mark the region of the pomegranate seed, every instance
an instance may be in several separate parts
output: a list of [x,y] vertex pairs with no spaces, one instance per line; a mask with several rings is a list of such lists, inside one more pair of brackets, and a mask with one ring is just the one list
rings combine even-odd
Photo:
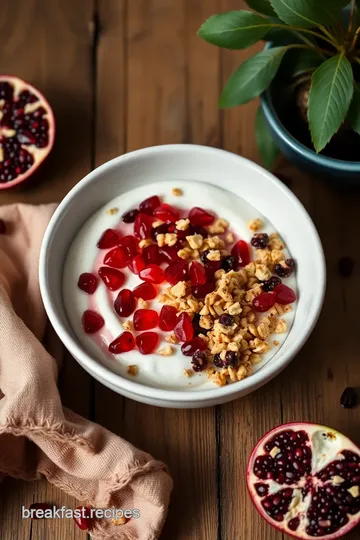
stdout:
[[149,354],[153,352],[157,346],[159,337],[156,332],[146,332],[139,334],[136,338],[136,344],[141,354],[145,355]]
[[51,510],[51,505],[47,503],[34,503],[29,506],[29,510],[35,510],[35,511],[32,515],[32,519],[42,519],[46,516],[44,514],[46,510]]
[[80,507],[76,507],[76,515],[74,512],[74,516],[73,518],[77,526],[82,530],[89,530],[92,524],[91,514],[91,510],[89,507],[79,506]]
[[102,235],[99,240],[97,244],[97,247],[101,249],[109,249],[114,247],[120,244],[120,239],[121,239],[120,235],[116,230],[112,229],[107,229]]
[[169,231],[168,226],[169,228],[168,224],[163,223],[157,227],[153,227],[151,232],[151,236],[155,241],[158,234],[165,234]]
[[123,352],[127,352],[135,348],[135,338],[131,332],[126,331],[121,334],[113,341],[109,344],[109,352],[113,354],[119,354]]
[[79,278],[78,283],[78,287],[85,292],[90,295],[92,295],[96,290],[98,285],[98,281],[96,277],[96,276],[91,273],[82,273]]
[[158,219],[165,222],[171,222],[176,221],[178,220],[180,216],[180,212],[176,209],[168,204],[165,203],[160,206],[153,212],[157,219]]
[[189,277],[192,285],[202,285],[206,283],[207,279],[206,271],[204,267],[199,262],[195,261],[193,261],[190,266],[189,273]]
[[122,317],[128,317],[134,312],[136,305],[136,301],[134,296],[132,292],[128,289],[122,289],[119,293],[114,303],[114,308],[118,315]]
[[84,331],[88,334],[92,334],[98,331],[104,326],[105,322],[101,315],[91,310],[86,310],[82,317],[82,324]]
[[295,517],[288,522],[288,526],[291,531],[296,531],[298,528],[300,524],[300,519],[297,517]]
[[141,298],[144,300],[150,300],[156,298],[157,294],[156,290],[152,284],[147,282],[144,282],[137,286],[133,291],[134,296],[137,298]]
[[274,290],[274,294],[276,299],[276,302],[283,305],[286,304],[290,304],[296,301],[296,295],[294,291],[289,287],[283,284],[281,284],[276,286]]
[[128,266],[131,271],[135,274],[138,275],[143,268],[145,268],[145,262],[142,256],[140,255],[141,254],[137,255],[132,259],[128,262]]
[[104,267],[99,267],[98,274],[109,290],[114,291],[118,290],[124,283],[125,279],[125,275],[120,271],[114,268]]
[[273,307],[276,301],[275,295],[271,293],[262,293],[253,299],[253,306],[255,310],[259,312],[263,312],[267,311],[272,307]]
[[161,330],[166,331],[172,331],[177,323],[178,321],[177,312],[176,308],[172,306],[164,305],[161,310],[160,312],[159,321],[159,326]]
[[124,268],[126,265],[128,257],[127,253],[124,247],[120,246],[113,249],[107,253],[105,257],[103,263],[114,268]]
[[182,353],[186,356],[193,356],[193,354],[197,351],[202,351],[206,349],[207,347],[205,340],[199,337],[195,337],[189,341],[184,342],[181,348]]
[[120,242],[120,245],[124,247],[129,259],[132,257],[137,255],[138,245],[138,243],[135,237],[131,235],[126,235],[128,236],[123,237]]
[[154,214],[154,210],[160,206],[161,202],[158,196],[155,195],[143,201],[139,206],[140,211],[146,214],[152,215]]
[[152,229],[152,224],[155,219],[151,216],[144,213],[138,213],[135,220],[134,227],[134,232],[135,236],[139,239],[143,239],[150,238]]
[[243,240],[239,240],[233,247],[231,251],[231,255],[235,258],[236,261],[238,266],[243,267],[250,263],[250,252],[248,244],[244,241]]
[[0,220],[0,234],[5,234],[6,232],[6,226],[5,222],[1,219]]
[[150,264],[140,271],[139,276],[142,280],[152,283],[158,284],[164,281],[164,273],[162,269],[157,265],[153,264]]
[[180,260],[180,258],[177,253],[178,251],[177,247],[171,246],[165,246],[161,248],[159,248],[159,251],[162,262],[175,262]]
[[192,225],[194,225],[207,226],[212,224],[215,220],[215,216],[212,214],[199,207],[195,207],[190,210],[188,217]]
[[215,287],[215,286],[214,282],[210,281],[202,285],[200,285],[192,288],[192,293],[195,298],[200,299],[205,298],[207,294],[208,294],[214,291]]
[[174,328],[174,333],[178,340],[183,342],[191,340],[194,334],[194,329],[190,318],[188,313],[182,312],[178,318],[177,324]]
[[126,223],[132,223],[134,222],[136,217],[139,212],[139,210],[137,209],[133,209],[123,214],[122,219],[123,222]]
[[133,319],[134,325],[134,330],[139,331],[149,330],[154,328],[158,326],[159,316],[157,312],[153,310],[149,309],[140,309],[135,311]]
[[179,260],[181,261],[170,264],[166,269],[164,274],[165,280],[172,285],[176,284],[180,281],[186,281],[188,278],[188,263],[184,260]]
[[158,247],[155,243],[144,248],[142,254],[146,264],[159,264],[162,262]]

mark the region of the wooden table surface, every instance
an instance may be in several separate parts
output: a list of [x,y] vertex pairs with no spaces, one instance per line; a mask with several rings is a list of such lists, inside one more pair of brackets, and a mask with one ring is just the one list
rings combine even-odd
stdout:
[[[25,78],[41,89],[53,104],[58,126],[55,149],[41,172],[38,184],[0,194],[0,204],[21,201],[39,203],[61,200],[74,185],[94,167],[126,151],[164,143],[196,143],[224,148],[258,162],[254,139],[254,119],[257,103],[226,111],[217,110],[219,90],[231,72],[250,52],[221,51],[196,38],[196,29],[209,14],[246,6],[244,1],[232,0],[0,0],[0,73],[10,73]],[[339,406],[339,397],[346,386],[360,385],[359,324],[360,275],[359,270],[360,190],[335,188],[308,176],[282,163],[280,170],[282,177],[304,204],[318,227],[326,252],[328,272],[328,287],[323,311],[315,331],[304,348],[289,367],[273,381],[249,396],[225,405],[201,410],[167,410],[139,404],[115,394],[90,378],[72,358],[67,358],[60,382],[64,403],[81,414],[102,424],[168,464],[175,483],[168,519],[162,537],[169,540],[280,540],[282,535],[268,526],[256,513],[246,492],[245,467],[251,449],[261,435],[279,423],[297,420],[318,422],[340,429],[359,443],[360,409],[344,410]],[[21,506],[41,501],[74,507],[76,501],[43,481],[29,484],[7,478],[0,487],[0,540],[80,540],[86,536],[69,520],[21,521]],[[346,278],[339,273],[338,262],[345,255],[355,262],[353,274]],[[346,540],[358,540],[360,531],[354,532]]]

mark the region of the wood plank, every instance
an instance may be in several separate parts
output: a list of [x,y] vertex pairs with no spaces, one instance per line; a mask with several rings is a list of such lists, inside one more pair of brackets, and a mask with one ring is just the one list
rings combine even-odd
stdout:
[[[18,0],[2,1],[2,17],[0,39],[1,50],[0,69],[1,73],[11,73],[28,80],[45,93],[53,107],[58,124],[55,147],[49,159],[39,171],[36,181],[18,189],[1,192],[0,205],[14,202],[41,203],[58,201],[68,192],[70,188],[90,170],[91,160],[91,111],[92,107],[91,74],[91,52],[92,44],[91,23],[93,11],[93,0],[78,0],[75,4],[70,0],[29,0],[25,2]],[[46,501],[61,506],[75,507],[77,501],[44,481],[27,483],[6,479],[0,492],[0,527],[2,540],[17,538],[40,540],[67,538],[73,540],[83,538],[84,534],[74,526],[72,520],[59,520],[39,521],[21,520],[21,505],[27,507],[33,502]],[[82,414],[88,415],[90,400],[90,377],[68,355],[60,380],[65,404]]]
[[[175,142],[196,142],[216,145],[218,138],[218,113],[215,106],[218,76],[218,62],[208,59],[207,46],[195,37],[195,31],[205,17],[215,10],[217,2],[174,0],[132,0],[126,3],[125,13],[109,1],[100,1],[100,15],[103,31],[101,40],[98,70],[98,102],[102,104],[102,116],[109,119],[106,128],[107,135],[98,131],[96,147],[101,160],[123,150],[128,150],[151,145]],[[214,409],[183,411],[160,409],[125,400],[97,384],[96,390],[95,419],[168,464],[175,483],[169,517],[162,538],[194,540],[206,535],[207,540],[217,539],[217,497],[216,469],[217,463]],[[126,111],[126,122],[121,122],[123,114],[119,103],[113,116],[111,101],[114,92]],[[111,79],[113,73],[117,73],[111,89],[101,81]],[[125,41],[120,37],[125,18],[127,19]],[[121,83],[127,81],[125,93]],[[98,129],[101,129],[98,115]]]

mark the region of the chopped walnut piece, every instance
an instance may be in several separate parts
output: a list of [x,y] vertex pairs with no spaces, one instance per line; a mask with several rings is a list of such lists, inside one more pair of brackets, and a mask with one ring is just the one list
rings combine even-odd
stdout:
[[279,237],[277,233],[271,233],[269,241],[268,246],[270,250],[280,250],[284,249],[285,246],[281,239]]
[[211,317],[212,316],[207,315],[205,316],[201,316],[200,319],[199,324],[202,328],[207,329],[211,329],[213,325],[213,321]]
[[[219,250],[224,248],[224,241],[217,236],[213,236],[208,238],[207,241],[210,249],[219,249]],[[229,252],[226,252],[226,256],[228,253]]]
[[239,381],[247,377],[247,370],[245,366],[241,365],[238,369],[236,373],[237,380]]
[[281,250],[277,250],[273,249],[270,253],[272,262],[275,264],[285,259],[285,255],[284,254]]
[[255,275],[260,281],[264,281],[268,279],[272,276],[272,272],[263,264],[256,264],[256,268]]
[[226,243],[231,244],[233,243],[235,239],[233,233],[231,232],[229,232],[226,237],[225,239]]
[[152,223],[152,228],[156,228],[162,225],[163,224],[165,223],[161,220],[157,220]]
[[114,215],[118,213],[119,211],[119,209],[115,207],[113,208],[111,208],[106,211],[107,214],[110,215]]
[[152,244],[152,240],[147,238],[148,239],[142,239],[139,243],[139,247],[142,248],[148,247],[148,246]]
[[261,229],[263,227],[263,223],[261,219],[257,218],[252,220],[248,223],[248,228],[253,231],[257,231]]
[[173,344],[177,344],[178,342],[178,340],[176,336],[174,335],[176,334],[170,334],[165,337],[165,341],[166,341]]
[[191,369],[184,369],[183,371],[185,376],[188,377],[190,377],[194,375],[194,371]]
[[190,224],[190,220],[188,219],[179,219],[175,224],[177,230],[181,230],[182,231],[186,230],[189,226]]
[[287,324],[285,320],[284,319],[280,319],[277,323],[275,328],[274,331],[276,333],[285,333],[287,330]]
[[217,250],[210,250],[207,255],[207,259],[211,261],[219,261],[221,260],[221,256],[219,251]]
[[273,340],[273,344],[274,346],[278,346],[279,345],[279,341],[277,340]]
[[182,298],[186,296],[187,290],[186,286],[186,282],[182,281],[179,281],[177,284],[172,287],[171,286],[170,293],[176,298]]
[[165,236],[165,244],[170,247],[176,244],[177,240],[177,235],[174,233],[166,233]]
[[139,306],[143,309],[147,309],[148,307],[148,302],[147,302],[141,298],[139,298],[138,301]]
[[161,247],[165,246],[165,234],[161,233],[159,234],[157,234],[156,239],[158,246]]
[[192,253],[192,250],[188,248],[184,248],[180,250],[177,253],[178,256],[183,259],[187,259],[191,257]]
[[250,362],[255,365],[256,364],[258,364],[261,360],[261,356],[258,354],[252,353],[254,354],[250,354],[249,359]]
[[138,366],[136,365],[129,365],[127,369],[127,373],[130,375],[135,376],[138,374]]
[[226,220],[222,219],[217,219],[213,224],[208,227],[208,231],[212,234],[223,234],[226,230],[228,228],[229,224]]
[[172,188],[172,194],[175,196],[182,196],[183,194],[183,193],[182,189],[178,188]]
[[191,249],[200,249],[202,245],[203,241],[203,239],[202,235],[198,234],[194,234],[196,235],[187,236],[186,239],[188,242]]
[[236,315],[241,313],[242,309],[239,302],[237,302],[228,308],[228,313],[231,315]]
[[131,332],[133,329],[133,325],[132,321],[128,320],[127,320],[125,321],[124,321],[122,325],[125,331],[126,330]]
[[226,385],[226,378],[224,373],[218,372],[216,372],[210,375],[210,379],[218,386],[222,386]]
[[158,354],[162,356],[171,356],[174,352],[174,348],[169,345],[162,348],[163,349],[158,350]]

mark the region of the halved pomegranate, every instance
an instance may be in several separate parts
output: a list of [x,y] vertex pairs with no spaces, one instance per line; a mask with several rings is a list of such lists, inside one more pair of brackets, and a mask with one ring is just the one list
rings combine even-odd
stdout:
[[53,146],[55,134],[55,122],[52,110],[46,99],[38,90],[28,83],[16,77],[10,76],[0,76],[0,189],[5,189],[15,186],[30,177],[49,154]]
[[285,533],[296,538],[305,539],[323,538],[327,540],[332,540],[342,537],[360,522],[360,449],[344,435],[328,427],[307,423],[292,423],[277,427],[263,437],[253,451],[249,461],[247,473],[247,482],[251,497],[258,511],[269,523]]

